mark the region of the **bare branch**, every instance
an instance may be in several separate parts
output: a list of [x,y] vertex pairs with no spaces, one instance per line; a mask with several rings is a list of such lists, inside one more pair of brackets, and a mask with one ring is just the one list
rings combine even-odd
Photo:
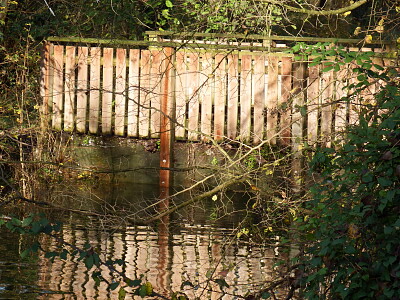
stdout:
[[300,13],[304,14],[322,16],[333,15],[337,15],[345,13],[353,10],[366,3],[370,1],[371,0],[360,0],[348,6],[339,9],[333,10],[311,10],[303,8],[298,8],[277,2],[273,1],[274,3],[283,7],[292,12]]

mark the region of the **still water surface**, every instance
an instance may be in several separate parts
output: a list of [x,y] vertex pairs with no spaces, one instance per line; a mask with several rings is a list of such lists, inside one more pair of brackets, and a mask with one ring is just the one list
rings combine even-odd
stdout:
[[[66,241],[81,247],[87,242],[100,251],[102,259],[123,259],[127,264],[118,268],[132,279],[142,277],[153,284],[155,291],[168,297],[175,291],[184,291],[189,299],[236,299],[258,289],[267,280],[271,280],[273,274],[272,267],[276,260],[273,249],[255,245],[243,240],[236,240],[231,220],[224,226],[223,222],[216,223],[204,222],[202,217],[187,222],[183,219],[165,220],[154,226],[130,226],[118,227],[105,225],[94,220],[90,222],[71,217],[64,222],[62,236]],[[0,235],[0,299],[118,299],[118,289],[111,292],[103,282],[97,287],[91,277],[92,271],[88,271],[84,264],[73,259],[62,260],[56,259],[52,264],[41,252],[38,256],[25,259],[19,259],[19,253],[24,250],[29,242],[24,237],[1,230]],[[42,237],[41,241],[46,250],[54,250],[57,243],[49,238]],[[208,280],[209,276],[214,279],[225,279],[229,287],[225,287],[223,293],[218,285]],[[103,268],[101,276],[112,282],[112,274]],[[182,288],[182,283],[190,281],[193,287],[188,285]],[[126,299],[133,299],[132,294],[128,294]]]

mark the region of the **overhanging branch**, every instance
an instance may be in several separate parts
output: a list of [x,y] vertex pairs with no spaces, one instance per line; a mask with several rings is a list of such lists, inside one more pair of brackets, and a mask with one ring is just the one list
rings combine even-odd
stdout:
[[290,11],[293,12],[311,15],[323,16],[330,15],[336,15],[345,13],[353,10],[366,3],[370,1],[371,0],[359,0],[361,1],[357,1],[350,5],[339,9],[333,10],[313,10],[302,8],[297,8],[289,5],[283,4],[277,1],[271,1],[274,3],[281,6]]

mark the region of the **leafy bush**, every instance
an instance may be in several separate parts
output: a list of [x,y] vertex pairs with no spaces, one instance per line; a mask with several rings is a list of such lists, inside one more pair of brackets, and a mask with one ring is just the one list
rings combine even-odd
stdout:
[[312,199],[307,206],[309,214],[301,220],[299,226],[311,245],[304,250],[302,285],[305,299],[396,299],[400,293],[400,148],[400,94],[399,73],[393,68],[384,69],[373,71],[373,65],[363,63],[363,68],[353,69],[358,75],[360,84],[348,86],[356,90],[353,95],[358,95],[373,82],[382,82],[382,89],[374,95],[374,103],[363,103],[359,124],[350,128],[344,143],[335,149],[330,148],[317,151],[311,162],[312,171],[321,175],[321,180],[311,188]]

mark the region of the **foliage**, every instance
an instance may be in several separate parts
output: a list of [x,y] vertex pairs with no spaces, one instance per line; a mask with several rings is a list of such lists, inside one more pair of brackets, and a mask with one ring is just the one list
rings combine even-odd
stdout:
[[361,101],[361,112],[359,124],[351,127],[343,144],[333,148],[321,149],[316,152],[311,162],[312,172],[320,176],[322,180],[311,188],[312,201],[307,204],[308,213],[298,224],[305,239],[311,244],[304,249],[303,266],[303,296],[308,299],[391,299],[400,293],[400,263],[399,254],[400,236],[398,231],[400,227],[399,211],[400,185],[400,85],[398,79],[399,73],[393,68],[384,69],[373,65],[368,54],[347,54],[341,49],[327,51],[329,55],[335,55],[339,61],[327,69],[335,68],[341,61],[348,62],[355,60],[360,66],[353,71],[358,75],[359,83],[349,85],[348,88],[355,90],[349,97],[360,96],[360,92],[370,86],[371,82],[381,81],[383,87],[375,96],[375,101]]
[[[277,25],[281,23],[282,19],[282,9],[276,5],[266,5],[261,2],[242,1],[232,0],[207,1],[189,0],[182,3],[182,16],[188,21],[185,25],[189,31],[212,32],[243,33],[269,34],[268,29],[271,25]],[[196,26],[195,29],[191,27]]]

